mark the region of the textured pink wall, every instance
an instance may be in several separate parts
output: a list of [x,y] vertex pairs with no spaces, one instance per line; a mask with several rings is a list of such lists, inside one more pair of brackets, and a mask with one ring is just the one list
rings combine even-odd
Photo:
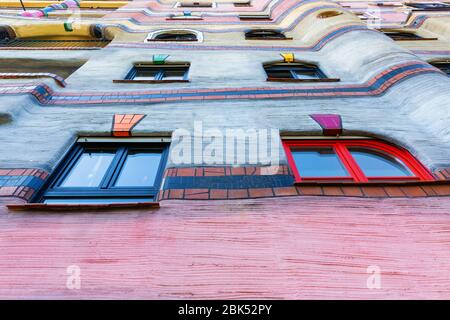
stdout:
[[[405,199],[372,199],[319,197],[290,197],[239,201],[164,201],[160,209],[152,212],[141,211],[106,213],[53,214],[33,213],[9,213],[0,205],[0,298],[292,298],[450,298],[450,197]],[[81,290],[68,290],[66,286],[68,265],[78,265],[81,269]],[[366,270],[369,265],[381,267],[381,289],[366,289],[367,276]]]

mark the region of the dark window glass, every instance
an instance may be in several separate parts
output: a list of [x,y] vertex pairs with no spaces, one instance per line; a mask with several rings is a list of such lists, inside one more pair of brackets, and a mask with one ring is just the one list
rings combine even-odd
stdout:
[[154,40],[163,41],[197,41],[197,37],[196,34],[192,33],[181,33],[183,32],[177,33],[176,32],[170,33],[166,33],[158,34],[154,39]]
[[264,67],[269,79],[296,79],[300,80],[323,79],[327,77],[322,73],[318,67],[313,65],[289,64],[279,64],[277,65],[271,65]]
[[362,148],[348,148],[351,154],[363,172],[367,177],[396,177],[413,176],[410,170],[399,160],[391,156],[378,151]]
[[385,31],[384,34],[394,40],[414,40],[421,39],[423,38],[414,33],[405,32]]
[[348,177],[349,175],[347,171],[332,147],[326,147],[324,148],[296,148],[292,149],[292,154],[297,168],[301,177]]
[[443,62],[437,61],[439,62],[431,62],[430,64],[439,69],[445,73],[450,76],[450,61],[446,62],[448,61]]
[[98,187],[100,184],[103,178],[115,155],[115,153],[103,152],[85,152],[80,157],[70,172],[59,186],[64,187]]
[[149,80],[167,81],[174,80],[187,80],[187,74],[190,66],[184,65],[149,65],[145,66],[134,66],[125,79],[130,80],[142,81]]
[[136,151],[129,151],[124,164],[115,185],[119,187],[142,186],[153,186],[158,170],[161,158],[161,153],[156,153]]
[[278,31],[274,30],[251,30],[253,31],[246,32],[245,35],[246,39],[268,39],[266,40],[275,39],[286,39],[286,36],[282,33]]

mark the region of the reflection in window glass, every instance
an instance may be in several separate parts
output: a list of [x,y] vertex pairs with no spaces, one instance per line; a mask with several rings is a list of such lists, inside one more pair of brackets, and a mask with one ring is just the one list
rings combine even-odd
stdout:
[[154,153],[134,151],[130,151],[128,154],[120,174],[115,184],[116,187],[150,187],[154,185],[155,180],[161,158],[161,153]]
[[409,176],[413,175],[409,169],[405,166],[397,159],[393,157],[378,151],[368,149],[358,148],[348,148],[351,154],[363,172],[367,177],[386,177]]
[[345,168],[332,148],[294,148],[291,152],[298,170],[301,177],[347,177],[349,175]]
[[63,187],[98,187],[114,157],[115,153],[98,152],[92,153],[85,152],[80,157],[70,172],[63,181],[60,186]]

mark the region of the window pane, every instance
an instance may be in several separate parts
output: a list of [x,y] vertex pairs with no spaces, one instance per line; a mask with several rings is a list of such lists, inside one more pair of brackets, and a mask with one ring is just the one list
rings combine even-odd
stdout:
[[137,68],[137,71],[135,77],[132,79],[137,80],[155,80],[155,77],[157,73],[161,71],[160,69],[156,68]]
[[116,187],[150,187],[154,185],[155,180],[161,158],[161,153],[155,152],[151,152],[129,151],[129,152],[119,176],[115,184]]
[[273,78],[283,78],[288,79],[293,78],[293,76],[289,68],[284,69],[280,68],[267,68],[266,70],[267,76]]
[[92,153],[84,152],[78,160],[70,172],[63,181],[60,186],[63,187],[98,187],[116,153],[110,152],[105,152],[97,151]]
[[163,79],[166,80],[183,80],[184,78],[184,76],[187,70],[187,68],[166,68],[164,71],[164,75]]
[[298,170],[301,177],[348,177],[349,175],[338,157],[332,148],[296,148],[292,150],[292,155]]
[[318,79],[320,78],[317,73],[313,71],[295,70],[294,69],[295,76],[296,74],[296,79]]
[[382,177],[413,176],[410,170],[399,160],[391,156],[378,151],[368,149],[360,148],[348,148],[351,154],[363,172],[367,177]]

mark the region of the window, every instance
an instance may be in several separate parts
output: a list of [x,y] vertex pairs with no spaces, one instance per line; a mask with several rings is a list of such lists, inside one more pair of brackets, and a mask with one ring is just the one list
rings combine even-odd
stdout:
[[96,39],[60,39],[56,40],[52,39],[43,39],[41,38],[37,39],[25,38],[23,39],[17,38],[6,41],[0,41],[0,47],[13,49],[16,48],[30,48],[51,49],[59,48],[68,49],[76,48],[77,49],[84,49],[101,48],[106,46],[111,42],[108,40]]
[[154,38],[148,39],[148,41],[187,41],[185,42],[192,41],[198,41],[197,35],[195,33],[183,31],[173,31],[171,32],[166,32],[155,35]]
[[281,32],[276,30],[264,29],[261,29],[257,30],[252,30],[245,33],[245,36],[246,40],[288,40],[293,38],[288,38]]
[[106,203],[129,202],[149,202],[154,201],[160,187],[167,156],[167,145],[150,143],[124,143],[104,142],[102,143],[77,143],[65,158],[51,177],[48,188],[41,197],[40,202],[49,203]]
[[181,7],[185,8],[185,7],[189,8],[192,7],[197,8],[195,7],[204,8],[209,8],[213,7],[213,3],[207,2],[180,2],[178,3],[177,3],[176,7]]
[[315,65],[306,63],[298,62],[291,63],[274,63],[263,65],[268,77],[266,81],[279,81],[302,82],[329,81],[339,81],[339,79],[327,78],[325,74]]
[[450,4],[442,3],[405,3],[407,6],[426,11],[445,11],[450,10]]
[[124,80],[114,80],[114,82],[119,83],[153,83],[176,82],[188,82],[188,72],[190,65],[189,63],[167,63],[163,64],[143,63],[136,63],[126,76]]
[[450,60],[441,60],[443,61],[439,61],[429,62],[430,64],[439,69],[445,73],[449,76],[450,76]]
[[261,14],[255,13],[251,13],[253,14],[240,14],[239,16],[240,20],[271,20],[270,15],[262,13]]
[[355,182],[386,181],[433,180],[432,176],[408,151],[374,140],[358,139],[318,140],[287,140],[283,142],[289,164],[294,174],[296,182],[307,181],[351,181]]
[[251,7],[251,1],[248,1],[244,2],[235,2],[233,3],[234,7]]
[[201,16],[197,15],[191,15],[193,14],[189,11],[185,11],[181,14],[171,14],[168,18],[167,16],[166,20],[203,20],[203,18]]
[[396,41],[404,41],[425,40],[437,40],[437,38],[424,38],[412,32],[403,31],[389,30],[385,30],[381,29],[380,31],[384,33],[387,36]]

